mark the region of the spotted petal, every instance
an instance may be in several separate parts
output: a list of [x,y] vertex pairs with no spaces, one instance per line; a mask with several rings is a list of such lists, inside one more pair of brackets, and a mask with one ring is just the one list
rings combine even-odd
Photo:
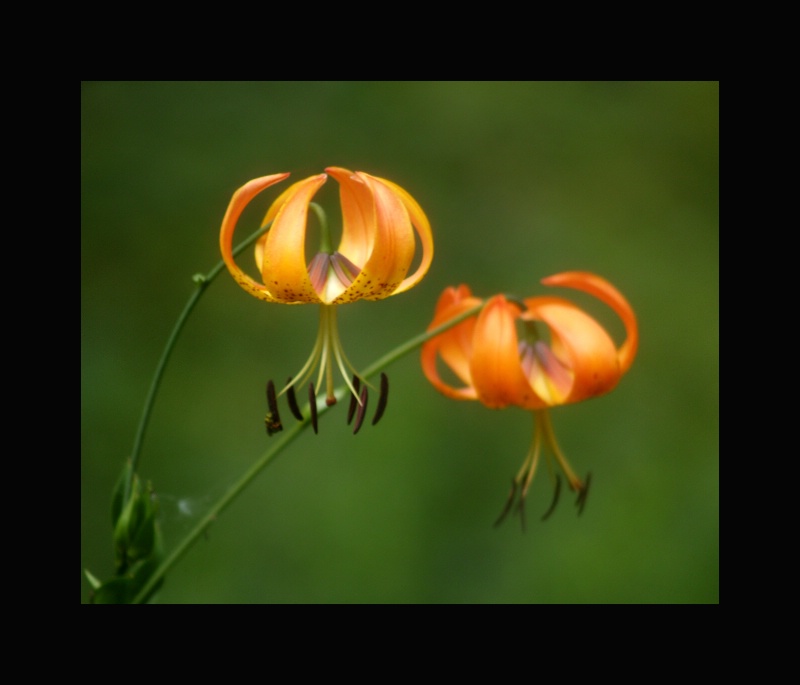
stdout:
[[274,300],[282,303],[319,302],[323,301],[312,285],[305,256],[305,239],[309,204],[314,195],[327,179],[325,173],[297,182],[281,195],[273,205],[276,209],[272,226],[266,236],[266,240],[263,244],[263,254],[261,268],[262,277]]
[[[342,168],[330,167],[325,170],[339,182],[343,221],[343,232],[338,251],[353,263],[361,266],[361,271],[353,280],[332,302],[337,304],[362,299],[378,300],[408,289],[417,283],[427,271],[431,263],[433,251],[430,225],[420,207],[407,192],[392,182],[361,172],[354,173]],[[422,261],[412,276],[405,278],[416,253],[415,229],[422,245]]]

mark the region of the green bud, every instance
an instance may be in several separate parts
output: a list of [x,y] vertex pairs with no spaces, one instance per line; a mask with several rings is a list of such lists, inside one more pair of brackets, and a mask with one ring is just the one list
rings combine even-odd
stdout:
[[143,492],[139,478],[135,475],[132,484],[132,491],[116,522],[113,539],[118,574],[124,574],[131,564],[149,557],[153,550],[156,540],[156,525],[157,505],[150,486]]

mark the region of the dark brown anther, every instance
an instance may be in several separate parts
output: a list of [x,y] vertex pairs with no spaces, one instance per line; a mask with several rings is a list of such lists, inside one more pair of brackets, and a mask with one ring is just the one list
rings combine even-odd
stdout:
[[556,507],[559,499],[561,487],[561,480],[558,474],[556,474],[556,481],[553,499],[550,506],[541,519],[543,521],[547,520],[551,514],[552,514]]
[[266,391],[268,407],[268,411],[265,417],[265,424],[268,436],[270,436],[282,430],[282,426],[279,414],[274,382],[271,380],[268,381]]
[[389,387],[388,382],[388,378],[385,373],[381,373],[380,393],[376,410],[372,422],[373,427],[381,419],[385,411],[387,404]]
[[359,431],[363,421],[367,407],[368,391],[366,383],[361,390],[360,397],[360,404],[357,411],[354,424],[353,434],[355,435]]
[[578,506],[578,515],[582,514],[586,501],[588,494],[590,484],[591,480],[591,473],[588,473],[585,482],[580,490],[580,491],[576,500],[576,506]]
[[513,478],[512,481],[511,488],[506,502],[502,511],[500,515],[494,523],[493,526],[496,527],[500,525],[508,514],[511,509],[514,499],[516,493],[517,485],[516,481]]
[[355,411],[358,404],[357,396],[360,389],[360,380],[358,376],[354,375],[352,381],[352,385],[355,391],[355,395],[351,393],[347,417],[347,425],[350,425],[355,414]]
[[316,397],[313,382],[309,383],[309,399],[310,409],[311,423],[315,434],[318,434],[317,407],[316,402]]
[[303,422],[303,416],[298,405],[293,385],[291,385],[292,378],[290,376],[287,380],[287,392],[286,390],[288,404],[293,415],[298,421]]

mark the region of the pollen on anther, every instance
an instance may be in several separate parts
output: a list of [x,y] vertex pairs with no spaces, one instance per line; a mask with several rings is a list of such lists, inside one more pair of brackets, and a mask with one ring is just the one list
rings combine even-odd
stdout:
[[283,427],[280,419],[274,382],[271,379],[267,384],[266,392],[268,407],[268,411],[265,417],[265,425],[268,436],[281,431]]

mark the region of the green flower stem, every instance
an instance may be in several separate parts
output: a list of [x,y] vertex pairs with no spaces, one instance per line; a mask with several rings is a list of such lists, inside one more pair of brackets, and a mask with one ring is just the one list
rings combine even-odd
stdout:
[[323,208],[318,204],[314,202],[310,202],[309,207],[316,215],[320,225],[320,252],[328,254],[333,254],[334,250],[333,248],[332,237],[328,225],[327,216]]
[[[141,452],[143,441],[158,390],[168,361],[180,334],[189,316],[205,290],[226,266],[222,260],[206,274],[196,274],[192,277],[197,287],[190,297],[178,319],[166,344],[153,377],[140,419],[130,460],[131,464],[125,483],[123,502],[127,502],[131,492],[133,476],[136,472]],[[270,228],[271,222],[251,235],[233,250],[233,255],[236,256],[253,243]]]
[[[203,534],[207,527],[228,507],[259,473],[275,459],[282,450],[304,431],[310,425],[310,412],[307,404],[302,413],[306,418],[292,427],[243,474],[211,508],[188,534],[163,561],[134,599],[132,603],[139,604],[145,600],[159,581],[167,572]],[[363,371],[361,375],[364,379],[376,374],[395,361],[415,350],[427,341],[479,312],[483,304],[474,307],[436,328],[418,335],[381,357]],[[334,393],[339,401],[350,392],[346,385],[342,385]],[[324,398],[319,399],[317,412],[320,417],[331,408],[324,403]]]

